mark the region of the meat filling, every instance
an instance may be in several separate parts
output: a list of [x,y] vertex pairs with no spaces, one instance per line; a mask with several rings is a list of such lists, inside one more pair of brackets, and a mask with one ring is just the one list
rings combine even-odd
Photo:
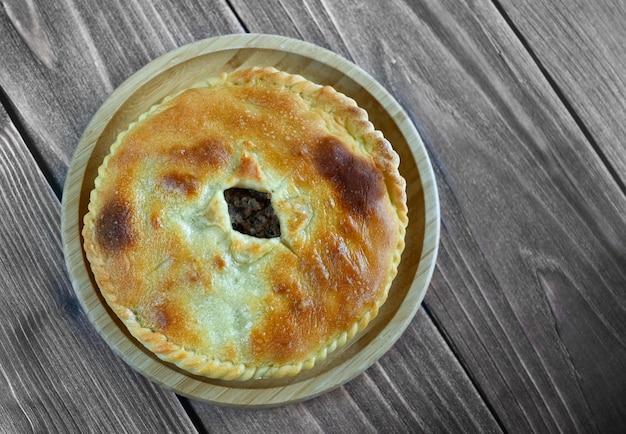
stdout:
[[280,228],[278,219],[274,212],[271,203],[271,194],[248,189],[238,188],[231,188],[224,191],[224,196],[228,206],[228,211],[233,229],[241,233],[253,236],[259,238],[272,238],[280,236]]

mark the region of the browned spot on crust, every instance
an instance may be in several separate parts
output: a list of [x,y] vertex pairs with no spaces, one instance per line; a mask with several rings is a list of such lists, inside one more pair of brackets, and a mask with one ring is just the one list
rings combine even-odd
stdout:
[[156,230],[161,228],[162,226],[161,213],[160,211],[156,211],[152,214],[151,218],[151,222],[152,228]]
[[244,153],[242,157],[241,161],[235,172],[235,176],[241,179],[248,180],[262,181],[262,174],[261,169],[258,163],[255,159]]
[[267,272],[266,277],[270,276],[273,283],[273,291],[264,298],[263,304],[271,307],[263,321],[252,328],[250,336],[250,347],[256,359],[262,362],[271,361],[282,362],[304,350],[300,339],[311,331],[307,320],[308,316],[301,316],[301,323],[295,322],[291,310],[292,306],[303,296],[301,287],[293,280],[285,270],[292,268],[297,265],[297,259],[286,255],[281,261],[281,267],[273,267]]
[[117,197],[115,197],[106,202],[98,214],[95,227],[95,237],[98,244],[105,250],[112,252],[119,252],[133,245],[136,237],[133,225],[133,210],[131,204]]
[[315,299],[310,291],[299,282],[294,280],[286,269],[297,267],[298,259],[291,255],[287,255],[280,259],[284,267],[280,269],[272,268],[273,291],[265,297],[264,303],[273,309],[266,314],[264,321],[251,330],[250,341],[251,349],[256,358],[261,361],[273,361],[281,363],[301,357],[310,351],[311,347],[319,344],[320,338],[326,329],[326,324],[319,319],[324,317],[324,300]]
[[[383,285],[386,269],[382,266],[385,256],[378,257],[376,246],[349,246],[344,239],[329,231],[320,237],[319,244],[298,257],[286,255],[276,262],[283,264],[281,269],[272,268],[273,292],[263,301],[273,309],[267,313],[263,321],[252,330],[250,340],[252,352],[260,361],[271,360],[282,362],[297,359],[317,347],[331,333],[349,329],[359,318],[357,313],[367,311],[375,306],[376,300],[384,289]],[[285,270],[298,269],[304,272],[301,281],[295,281]]]
[[216,254],[213,259],[213,263],[216,268],[220,270],[222,270],[225,268],[226,264],[226,263],[224,259],[221,255],[217,254]]
[[195,284],[200,282],[201,280],[200,274],[195,270],[191,270],[187,272],[186,275],[190,283]]
[[170,337],[174,341],[178,342],[182,345],[195,345],[198,341],[196,334],[191,331],[187,325],[189,319],[184,310],[173,300],[166,300],[145,311],[144,315],[150,325],[155,331],[163,333]]
[[162,188],[168,191],[173,191],[181,193],[186,196],[191,196],[196,194],[200,186],[199,180],[192,175],[181,173],[174,172],[164,175],[161,179],[160,184]]
[[[303,355],[308,348],[302,343],[307,342],[308,335],[312,332],[307,321],[304,323],[297,320],[298,316],[291,313],[293,303],[284,297],[278,299],[268,297],[266,301],[269,305],[280,306],[266,318],[267,326],[254,328],[251,332],[250,337],[250,341],[251,349],[255,356],[259,360],[272,361],[283,363],[295,357]],[[306,315],[306,312],[299,311],[300,315]]]
[[159,306],[154,308],[151,312],[150,319],[152,323],[154,328],[158,330],[165,330],[170,323],[170,318],[163,306]]
[[350,213],[366,217],[379,199],[383,196],[385,190],[383,177],[379,170],[371,163],[351,153],[342,142],[330,135],[321,139],[317,144],[314,162],[319,173],[325,178],[330,181],[338,195],[342,204]]
[[171,150],[171,154],[175,161],[197,166],[210,167],[217,167],[225,164],[228,160],[230,156],[229,150],[220,139],[210,138],[205,138],[190,146],[176,146]]

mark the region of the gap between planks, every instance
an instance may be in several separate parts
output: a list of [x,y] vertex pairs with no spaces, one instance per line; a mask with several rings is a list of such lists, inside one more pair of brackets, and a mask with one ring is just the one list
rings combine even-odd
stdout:
[[503,422],[500,418],[497,412],[480,386],[479,382],[474,377],[464,361],[460,353],[449,336],[431,311],[426,302],[422,302],[422,307],[427,316],[434,326],[439,332],[442,338],[457,361],[464,374],[465,374],[473,388],[474,388],[502,432],[506,434],[507,430]]
[[23,123],[18,111],[10,99],[2,86],[0,86],[0,104],[6,112],[11,122],[15,127],[17,131],[36,163],[40,171],[43,175],[46,181],[53,191],[60,203],[62,196],[62,191],[57,190],[54,183],[51,169],[46,165],[45,160],[33,145],[33,142],[26,132],[26,130],[23,126]]
[[525,50],[555,93],[556,97],[560,101],[598,157],[623,195],[626,196],[626,186],[611,163],[574,107],[567,98],[565,94],[531,47],[527,40],[516,26],[504,8],[498,0],[491,0],[492,4]]
[[246,33],[250,33],[248,26],[246,24],[233,5],[231,0],[225,0],[225,2],[228,7],[231,11],[233,15],[244,31]]

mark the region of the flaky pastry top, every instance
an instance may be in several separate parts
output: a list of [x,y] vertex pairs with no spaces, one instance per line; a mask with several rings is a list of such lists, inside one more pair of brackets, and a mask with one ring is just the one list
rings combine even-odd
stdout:
[[[171,96],[147,112],[118,137],[99,170],[83,227],[84,247],[98,286],[106,301],[134,337],[162,359],[197,375],[226,379],[244,379],[293,375],[314,365],[368,324],[386,298],[403,250],[407,215],[405,183],[398,171],[399,157],[354,101],[328,86],[320,86],[301,77],[265,67],[223,74]],[[280,223],[280,238],[257,238],[237,232],[231,225],[223,192],[233,186],[271,193],[271,202]]]

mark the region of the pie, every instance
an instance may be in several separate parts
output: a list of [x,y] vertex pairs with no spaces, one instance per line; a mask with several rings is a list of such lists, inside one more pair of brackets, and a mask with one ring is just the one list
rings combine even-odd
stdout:
[[84,248],[100,292],[111,310],[119,317],[133,337],[161,359],[195,375],[227,380],[287,377],[309,368],[345,343],[374,318],[387,297],[404,248],[407,217],[405,182],[398,171],[399,157],[356,102],[332,88],[270,67],[256,67],[219,75],[168,97],[147,111],[118,136],[99,169],[83,226]]

